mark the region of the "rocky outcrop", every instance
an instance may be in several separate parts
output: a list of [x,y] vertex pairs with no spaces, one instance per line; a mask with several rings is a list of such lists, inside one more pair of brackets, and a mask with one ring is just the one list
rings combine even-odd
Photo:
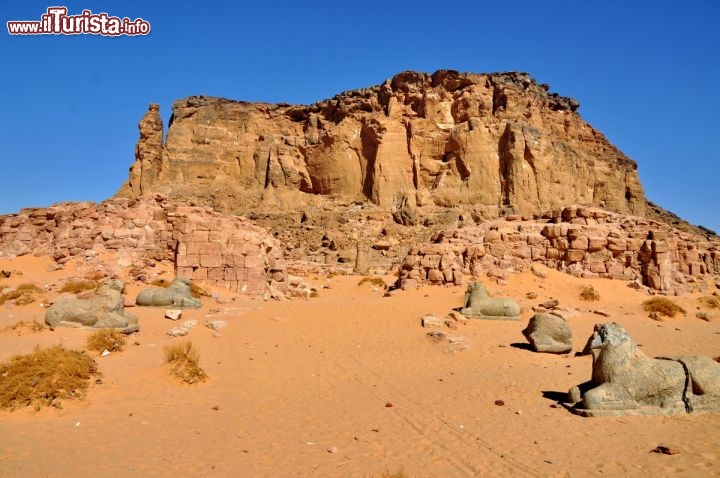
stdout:
[[[201,301],[193,297],[192,292],[192,283],[187,279],[181,277],[177,277],[166,287],[154,287],[146,289],[140,292],[136,299],[136,304],[140,306],[163,307],[169,307],[197,308],[202,306]],[[173,319],[178,320],[179,316]]]
[[623,328],[617,323],[597,324],[586,348],[593,356],[592,377],[590,381],[579,385],[570,390],[569,399],[575,404],[571,411],[586,416],[602,416],[670,414],[720,410],[720,365],[709,357],[691,356],[649,358],[636,346]]
[[624,213],[643,215],[647,206],[634,163],[579,117],[577,101],[548,93],[548,85],[539,85],[526,73],[474,74],[443,70],[430,74],[405,71],[377,86],[343,93],[310,106],[242,102],[201,96],[175,101],[164,145],[157,105],[152,105],[139,124],[141,136],[128,182],[117,193],[123,197],[162,193],[220,210],[243,213],[262,204],[278,204],[284,209],[299,209],[314,195],[352,200],[367,199],[396,214],[400,222],[412,224],[414,207],[472,204],[483,217],[494,218],[504,212],[528,214],[570,204],[593,205]]
[[[91,203],[65,203],[42,209],[23,209],[19,214],[0,216],[0,257],[11,257],[30,253],[52,257],[57,267],[63,267],[69,260],[78,259],[87,266],[103,264],[110,274],[124,274],[127,267],[143,271],[158,262],[172,263],[178,276],[206,282],[251,295],[260,295],[271,289],[275,292],[287,290],[289,282],[280,244],[264,230],[242,217],[218,213],[207,207],[198,207],[175,203],[162,196],[140,199],[112,199],[99,204]],[[105,253],[113,253],[111,264],[104,263]]]
[[92,296],[84,299],[74,298],[68,298],[57,302],[50,306],[45,315],[45,323],[52,327],[60,326],[82,328],[111,328],[126,333],[139,332],[138,318],[124,311],[124,282],[118,279],[105,279]]
[[720,241],[716,236],[691,234],[645,218],[615,214],[601,209],[570,206],[530,218],[513,215],[498,220],[437,233],[429,243],[420,244],[410,249],[401,266],[398,285],[402,286],[407,281],[442,284],[456,283],[464,277],[489,277],[504,278],[508,272],[523,270],[533,264],[542,264],[580,277],[593,278],[598,277],[638,281],[654,289],[663,290],[675,289],[693,278],[720,274]]

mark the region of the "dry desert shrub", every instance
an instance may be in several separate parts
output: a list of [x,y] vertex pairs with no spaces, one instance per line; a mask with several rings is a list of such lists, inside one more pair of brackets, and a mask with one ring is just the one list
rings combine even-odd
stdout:
[[190,341],[181,344],[168,346],[164,348],[166,363],[170,364],[172,374],[184,382],[190,384],[207,381],[207,375],[204,370],[199,367],[199,354]]
[[[211,294],[196,284],[191,282],[191,293],[193,298],[210,297]],[[151,282],[151,286],[161,287],[165,288],[171,286],[171,281],[166,279],[160,278]]]
[[60,399],[81,399],[85,397],[91,377],[99,374],[95,361],[84,352],[64,349],[60,344],[42,349],[36,347],[33,353],[15,356],[0,365],[0,409],[15,409],[32,405],[37,411],[43,406],[50,406],[61,408]]
[[82,279],[77,280],[72,280],[66,283],[58,292],[61,293],[67,292],[76,294],[82,292],[89,290],[93,290],[97,289],[99,285],[98,282]]
[[86,344],[87,349],[93,351],[102,352],[106,350],[110,352],[120,351],[124,349],[126,339],[124,335],[111,328],[104,329],[101,329],[87,337]]
[[21,321],[15,324],[5,327],[1,332],[12,331],[16,331],[20,335],[22,331],[26,330],[32,333],[37,333],[43,331],[48,327],[43,323],[38,322],[34,318],[31,322],[25,321]]
[[151,285],[157,287],[161,287],[165,288],[169,286],[170,285],[170,281],[166,279],[161,278],[153,280],[150,284]]
[[673,317],[678,313],[686,314],[685,310],[667,297],[657,296],[643,302],[643,309],[648,312],[652,312],[669,317]]
[[703,305],[709,308],[714,309],[720,308],[720,297],[716,296],[707,296],[705,297],[701,297],[699,300]]
[[405,472],[403,468],[401,468],[394,472],[386,471],[382,474],[382,478],[410,478],[410,476]]
[[592,285],[587,285],[582,288],[580,295],[581,299],[585,301],[596,301],[600,300],[600,296],[598,292],[594,288]]
[[379,287],[383,289],[387,289],[387,285],[382,278],[376,277],[364,277],[358,282],[358,286],[360,286],[367,283],[374,286]]
[[15,300],[15,305],[26,305],[32,303],[36,300],[36,295],[43,290],[34,284],[27,283],[17,286],[15,289],[0,295],[0,306],[9,300]]

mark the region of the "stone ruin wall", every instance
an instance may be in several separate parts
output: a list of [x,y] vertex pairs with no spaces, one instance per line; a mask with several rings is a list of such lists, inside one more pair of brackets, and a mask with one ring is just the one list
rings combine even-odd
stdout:
[[645,218],[619,215],[599,209],[573,206],[551,212],[535,220],[513,215],[478,226],[455,229],[447,233],[440,233],[432,242],[416,246],[409,253],[402,263],[398,282],[404,288],[411,288],[423,283],[437,284],[462,283],[470,276],[504,278],[509,271],[521,271],[532,264],[542,264],[550,268],[564,271],[574,276],[588,278],[608,278],[624,280],[637,280],[655,290],[671,290],[697,277],[708,275],[720,275],[720,238],[689,234]]
[[219,214],[206,207],[196,207],[170,203],[162,195],[147,199],[111,199],[101,203],[63,203],[46,208],[24,209],[17,214],[0,216],[0,257],[13,257],[31,253],[37,256],[50,256],[54,261],[53,269],[61,268],[71,259],[82,259],[88,268],[103,263],[103,253],[116,252],[116,263],[108,265],[114,272],[127,267],[142,270],[155,263],[166,261],[174,265],[177,275],[252,295],[259,295],[270,289],[284,291],[287,287],[287,273],[279,244],[261,228],[240,217]]
[[[295,296],[287,269],[297,261],[290,260],[280,242],[245,218],[218,213],[209,208],[176,204],[160,195],[143,199],[116,198],[100,203],[65,203],[42,209],[23,209],[17,214],[0,216],[0,257],[13,257],[30,253],[54,259],[53,268],[61,268],[72,259],[82,259],[82,270],[99,268],[116,275],[128,269],[141,274],[156,263],[165,262],[174,266],[177,275],[252,295],[285,292]],[[584,278],[599,277],[626,280],[637,280],[655,290],[673,290],[695,278],[711,275],[720,276],[720,238],[687,233],[646,218],[620,215],[599,209],[573,206],[531,219],[513,215],[479,225],[456,228],[436,236],[432,242],[413,245],[404,260],[399,258],[399,284],[406,288],[422,284],[464,283],[471,277],[505,278],[508,272],[521,271],[532,264],[540,264]],[[358,254],[354,266],[356,272],[362,272],[363,254]],[[115,252],[112,265],[102,254]]]

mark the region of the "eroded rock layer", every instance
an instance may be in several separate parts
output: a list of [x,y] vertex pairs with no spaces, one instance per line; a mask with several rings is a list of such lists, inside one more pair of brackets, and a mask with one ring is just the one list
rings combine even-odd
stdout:
[[546,85],[539,85],[526,73],[469,74],[443,70],[431,74],[404,72],[378,86],[344,93],[309,106],[241,102],[209,97],[191,97],[175,102],[165,142],[158,106],[152,104],[139,125],[141,136],[128,180],[117,195],[127,197],[157,193],[230,212],[245,213],[263,203],[281,198],[282,208],[302,208],[312,195],[371,201],[389,211],[403,207],[472,205],[483,217],[493,218],[505,213],[530,214],[569,204],[595,205],[619,212],[643,216],[647,205],[634,163],[580,117],[577,101],[549,93]]

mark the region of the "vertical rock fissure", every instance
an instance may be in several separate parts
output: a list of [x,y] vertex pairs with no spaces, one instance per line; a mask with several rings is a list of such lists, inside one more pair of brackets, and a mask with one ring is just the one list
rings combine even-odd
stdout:
[[509,143],[510,127],[508,123],[498,142],[498,149],[499,165],[498,163],[500,181],[502,206],[510,206],[510,194],[511,183],[510,163],[512,160],[511,154],[509,150]]
[[273,150],[269,149],[267,159],[265,176],[264,189],[267,189],[271,183],[271,157],[272,151]]
[[686,364],[682,361],[678,359],[669,357],[657,357],[657,359],[678,362],[683,368],[685,375],[685,381],[683,390],[682,395],[682,400],[684,404],[685,410],[688,413],[692,413],[693,411],[692,405],[691,405],[687,396],[688,392],[690,386],[691,376]]

